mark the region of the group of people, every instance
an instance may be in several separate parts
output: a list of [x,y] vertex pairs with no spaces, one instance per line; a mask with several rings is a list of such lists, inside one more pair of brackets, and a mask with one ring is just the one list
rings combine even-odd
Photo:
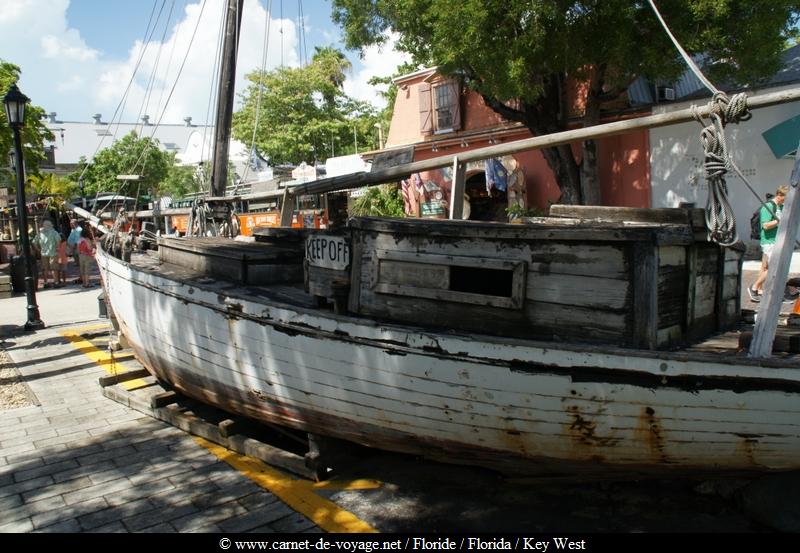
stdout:
[[94,257],[95,249],[94,239],[89,228],[81,225],[76,219],[71,219],[70,224],[71,229],[68,236],[55,230],[52,221],[48,220],[43,221],[42,227],[31,243],[38,251],[41,261],[41,272],[43,288],[58,288],[66,285],[67,266],[71,258],[79,270],[80,277],[76,282],[87,288],[92,286],[89,275]]
[[[763,294],[763,287],[767,277],[771,257],[775,244],[784,204],[788,190],[788,186],[784,185],[778,188],[775,193],[761,208],[759,212],[760,234],[760,243],[762,254],[760,270],[757,279],[748,289],[748,294],[753,302],[760,302]],[[798,295],[796,290],[790,288],[786,293],[786,299],[795,299]]]

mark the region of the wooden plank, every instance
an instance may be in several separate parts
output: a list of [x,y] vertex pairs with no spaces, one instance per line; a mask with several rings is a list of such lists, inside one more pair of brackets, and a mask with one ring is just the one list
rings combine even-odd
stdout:
[[154,394],[150,398],[150,404],[151,408],[155,409],[163,407],[170,404],[174,403],[178,400],[178,396],[176,392],[172,391],[165,391],[163,392]]
[[464,203],[466,165],[458,162],[458,157],[454,157],[453,164],[450,208],[449,219],[464,219],[463,213]]
[[694,324],[696,316],[696,307],[697,291],[696,289],[697,247],[693,245],[687,248],[687,287],[686,291],[687,297],[687,301],[685,327],[687,330],[687,334],[691,334]]
[[695,280],[696,284],[695,315],[696,318],[702,318],[714,314],[716,303],[716,288],[717,280],[715,275],[698,275]]
[[[362,272],[363,262],[362,258],[363,252],[363,243],[364,237],[353,234],[351,239],[352,251],[350,274],[350,290],[348,300],[348,310],[352,313],[360,313],[360,297],[362,282],[365,287],[369,280],[362,278]],[[368,263],[368,267],[372,265]]]
[[[450,274],[449,267],[445,265],[437,265],[429,263],[415,263],[385,259],[379,259],[378,281],[385,284],[395,284],[433,289],[448,290],[450,283]],[[371,287],[374,287],[378,282],[374,282]]]
[[800,146],[797,151],[793,170],[791,174],[789,189],[785,199],[773,253],[770,258],[769,268],[764,288],[764,295],[759,307],[759,314],[754,329],[754,336],[749,352],[750,357],[768,357],[772,349],[772,343],[774,339],[785,288],[785,283],[788,277],[794,242],[800,227],[800,197],[796,191],[800,183]]
[[696,211],[702,214],[704,210],[700,209],[670,208],[641,208],[569,205],[556,204],[550,207],[550,215],[554,217],[563,217],[604,221],[612,221],[621,222],[626,221],[690,225],[694,219],[691,212]]
[[552,274],[541,274],[531,272],[528,276],[526,295],[529,300],[597,309],[622,310],[629,308],[630,283],[622,280],[583,276]]
[[574,244],[548,241],[530,243],[530,260],[529,271],[534,273],[551,274],[583,275],[627,280],[629,276],[628,259],[623,246],[587,243],[583,244]]
[[678,246],[665,246],[658,249],[659,267],[672,266],[682,266],[686,265],[686,248]]
[[644,349],[656,349],[657,345],[658,307],[658,264],[657,247],[651,243],[635,242],[631,247],[631,251],[633,271],[632,289],[633,303],[633,328],[634,344]]
[[577,341],[607,343],[621,345],[630,345],[630,338],[626,335],[628,315],[624,313],[613,313],[605,310],[542,302],[527,301],[524,310],[527,318],[535,335],[548,339],[555,339],[559,338],[564,341],[573,342]]
[[99,386],[104,387],[111,386],[126,381],[133,380],[150,376],[150,373],[145,369],[137,369],[111,375],[106,375],[99,377]]
[[522,298],[504,297],[448,290],[442,290],[392,284],[378,283],[374,288],[375,293],[405,296],[412,298],[423,298],[446,302],[468,303],[477,306],[487,306],[505,309],[519,309],[522,305]]

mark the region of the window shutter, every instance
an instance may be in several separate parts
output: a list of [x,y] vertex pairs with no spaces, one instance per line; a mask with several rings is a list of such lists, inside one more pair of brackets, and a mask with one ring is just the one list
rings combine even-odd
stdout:
[[431,91],[431,86],[427,83],[421,83],[418,89],[420,112],[420,132],[424,135],[433,133]]
[[451,87],[451,98],[453,103],[452,110],[452,127],[454,131],[461,129],[461,115],[460,104],[461,102],[460,85],[458,81],[452,81],[449,86]]

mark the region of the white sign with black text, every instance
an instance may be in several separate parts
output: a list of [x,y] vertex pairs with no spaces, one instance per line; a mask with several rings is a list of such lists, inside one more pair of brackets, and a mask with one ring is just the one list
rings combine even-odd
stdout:
[[313,234],[306,239],[305,252],[306,259],[310,266],[339,270],[345,270],[348,266],[350,262],[350,247],[346,238],[339,236],[329,235]]

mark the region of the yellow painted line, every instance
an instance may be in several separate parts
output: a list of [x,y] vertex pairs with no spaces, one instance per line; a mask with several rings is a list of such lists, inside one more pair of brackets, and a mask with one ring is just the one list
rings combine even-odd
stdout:
[[[118,374],[124,371],[124,367],[117,365],[120,363],[132,359],[133,355],[129,353],[111,356],[107,350],[101,350],[89,341],[84,338],[78,330],[86,333],[86,328],[80,329],[60,331],[61,335],[68,339],[74,347],[90,358],[93,362],[101,366],[110,374]],[[128,390],[148,385],[143,379],[134,379],[120,383]]]
[[95,324],[87,326],[79,327],[71,329],[70,332],[75,332],[80,334],[83,333],[95,330],[99,330],[103,329],[107,330],[111,330],[111,326],[110,323],[102,323],[98,324]]
[[193,437],[196,442],[255,482],[275,495],[296,511],[302,514],[326,531],[355,533],[378,532],[378,530],[332,502],[314,493],[308,482],[294,478],[273,468],[258,460],[237,454],[223,447],[198,437]]
[[381,482],[373,479],[355,479],[357,480],[346,481],[332,480],[321,482],[311,482],[299,481],[308,485],[312,488],[317,490],[321,489],[326,490],[355,490],[376,489],[381,486]]

